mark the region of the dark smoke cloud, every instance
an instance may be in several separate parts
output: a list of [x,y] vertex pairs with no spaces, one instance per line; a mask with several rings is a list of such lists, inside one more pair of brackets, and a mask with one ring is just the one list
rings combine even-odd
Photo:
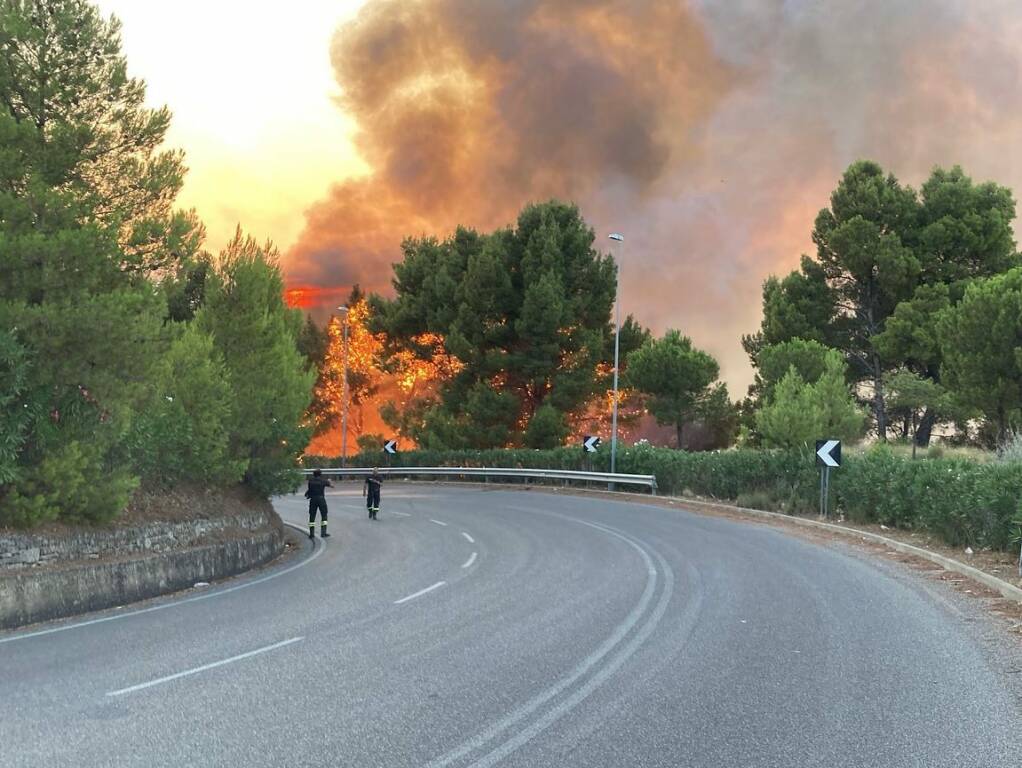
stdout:
[[724,373],[739,395],[750,374],[737,338],[759,324],[759,284],[767,274],[791,268],[809,245],[811,223],[846,164],[864,155],[878,160],[904,179],[917,184],[935,164],[961,163],[973,176],[1012,185],[1022,181],[1022,155],[1015,148],[1022,118],[1019,40],[1022,6],[1002,0],[875,1],[854,3],[741,0],[674,2],[551,0],[370,0],[355,20],[338,30],[331,53],[346,110],[360,126],[359,148],[373,171],[368,177],[339,184],[307,214],[307,227],[286,258],[289,277],[295,283],[362,286],[386,291],[403,235],[446,234],[457,222],[486,228],[508,223],[523,202],[554,196],[573,198],[601,234],[614,228],[626,232],[622,274],[623,307],[657,330],[678,326],[720,357]]
[[289,273],[295,281],[361,281],[376,288],[385,281],[403,234],[440,233],[457,223],[484,226],[504,225],[524,202],[556,195],[583,200],[598,188],[614,190],[631,202],[649,192],[677,155],[695,151],[686,129],[707,118],[733,83],[733,72],[715,61],[699,20],[680,5],[663,3],[514,2],[370,0],[355,20],[338,31],[331,51],[346,110],[359,124],[358,148],[374,171],[370,177],[338,184],[327,199],[309,211],[307,228],[289,256]]

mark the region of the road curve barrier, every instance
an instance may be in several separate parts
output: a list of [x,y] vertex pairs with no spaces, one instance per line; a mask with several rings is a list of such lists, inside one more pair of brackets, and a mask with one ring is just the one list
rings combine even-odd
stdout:
[[[654,475],[646,475],[577,471],[572,470],[483,467],[379,467],[378,472],[385,477],[430,477],[455,480],[481,477],[483,482],[502,479],[518,479],[527,483],[531,480],[546,481],[561,481],[565,484],[576,483],[594,483],[616,485],[638,486],[648,488],[652,496],[657,494],[657,483]],[[341,478],[348,477],[356,478],[368,476],[373,471],[369,468],[335,467],[324,467],[319,469],[325,476]],[[304,475],[312,475],[312,468],[303,470]]]

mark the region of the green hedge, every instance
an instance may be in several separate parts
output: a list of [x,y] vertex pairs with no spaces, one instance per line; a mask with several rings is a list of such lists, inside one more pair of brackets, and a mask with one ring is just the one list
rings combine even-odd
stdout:
[[[1004,549],[1010,546],[1022,521],[1022,463],[997,462],[981,463],[960,459],[912,459],[899,457],[881,445],[859,455],[846,455],[842,467],[831,472],[832,507],[856,523],[881,523],[892,527],[932,532],[951,545]],[[622,473],[655,474],[660,493],[670,495],[694,494],[792,514],[815,514],[819,500],[819,474],[812,451],[736,450],[696,453],[646,446],[622,447],[618,453],[617,470]],[[391,460],[399,466],[477,466],[609,470],[609,450],[606,445],[588,459],[578,447],[549,450],[516,449],[477,451],[410,451]],[[375,452],[351,457],[351,466],[386,465],[388,457]],[[337,466],[337,459],[307,456],[306,466]]]

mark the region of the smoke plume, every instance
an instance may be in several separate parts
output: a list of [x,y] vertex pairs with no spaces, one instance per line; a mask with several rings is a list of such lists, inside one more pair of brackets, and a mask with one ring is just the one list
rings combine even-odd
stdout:
[[760,284],[767,274],[789,270],[808,249],[812,221],[847,164],[863,156],[876,159],[906,182],[918,184],[934,165],[961,164],[974,178],[1014,185],[1022,181],[1022,156],[1015,148],[1022,118],[1022,51],[1015,42],[1022,31],[1022,6],[1006,0],[954,0],[829,3],[812,0],[369,0],[354,20],[337,30],[331,52],[344,107],[359,126],[358,147],[372,171],[366,176],[342,182],[308,212],[304,231],[284,262],[293,285],[361,286],[386,293],[403,236],[445,235],[458,223],[489,229],[509,223],[523,203],[555,196],[576,200],[600,236],[614,229],[627,236],[621,256],[622,307],[656,330],[678,327],[716,355],[737,396],[751,377],[738,338],[758,325]]

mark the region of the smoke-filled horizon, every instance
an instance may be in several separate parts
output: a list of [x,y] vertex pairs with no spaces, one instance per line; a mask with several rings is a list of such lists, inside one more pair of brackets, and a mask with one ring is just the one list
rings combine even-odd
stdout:
[[677,327],[716,356],[736,398],[752,377],[739,339],[760,323],[760,284],[768,274],[788,272],[808,250],[813,220],[848,163],[867,156],[916,186],[935,165],[961,165],[975,180],[992,180],[1016,188],[1022,183],[1022,155],[1014,149],[1022,119],[1022,52],[1014,42],[1022,31],[1022,7],[1007,0],[845,3],[696,0],[689,2],[559,0],[502,2],[467,0],[369,0],[356,17],[336,31],[330,52],[345,110],[359,127],[357,146],[371,170],[368,175],[340,182],[307,212],[305,229],[284,259],[290,283],[338,290],[357,282],[369,290],[387,293],[403,237],[427,234],[445,238],[458,223],[486,230],[512,223],[520,206],[554,196],[577,202],[605,250],[607,232],[622,231],[627,239],[620,252],[622,308],[657,332]]

